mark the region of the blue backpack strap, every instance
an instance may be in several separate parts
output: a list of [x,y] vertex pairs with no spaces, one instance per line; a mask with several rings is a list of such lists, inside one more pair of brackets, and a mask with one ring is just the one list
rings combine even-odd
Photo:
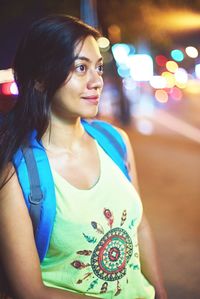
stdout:
[[38,228],[40,221],[40,216],[42,204],[42,200],[44,199],[40,184],[39,174],[38,171],[37,166],[32,148],[28,147],[22,147],[22,150],[26,164],[28,172],[29,179],[30,185],[30,193],[29,195],[30,211],[29,211],[33,226],[34,233],[35,239],[36,239]]
[[[36,245],[41,262],[44,258],[48,249],[54,222],[56,210],[56,201],[54,185],[53,179],[48,159],[45,151],[42,145],[33,137],[31,142],[31,146],[33,151],[35,161],[37,166],[40,185],[41,191],[43,196],[43,200],[41,201],[41,205],[38,205],[39,210],[33,212],[37,214],[36,225],[33,221],[33,227],[36,226],[36,230],[35,235]],[[13,163],[15,167],[18,177],[20,185],[22,189],[26,204],[30,213],[34,213],[30,210],[33,209],[32,204],[30,201],[31,197],[30,177],[30,173],[33,169],[30,169],[24,156],[21,148],[20,147],[13,157]],[[29,163],[34,163],[33,160]],[[37,210],[37,207],[33,208]],[[39,218],[39,223],[38,220],[38,216]]]
[[121,135],[113,126],[106,122],[98,120],[94,120],[90,122],[86,121],[87,120],[82,120],[82,123],[86,131],[95,139],[96,139],[99,144],[110,157],[118,166],[128,179],[130,181],[132,180],[131,179],[128,172],[127,165],[127,153],[126,146],[123,139]]

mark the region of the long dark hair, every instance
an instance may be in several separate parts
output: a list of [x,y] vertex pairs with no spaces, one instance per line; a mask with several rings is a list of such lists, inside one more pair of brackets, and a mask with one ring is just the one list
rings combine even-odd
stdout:
[[[35,129],[37,132],[37,139],[40,140],[48,126],[50,119],[50,107],[52,98],[56,91],[66,79],[72,68],[74,61],[74,49],[77,43],[83,41],[87,36],[91,35],[97,39],[100,35],[98,31],[84,23],[78,19],[70,16],[62,15],[53,15],[41,19],[34,22],[20,43],[14,59],[13,67],[15,80],[17,84],[19,92],[17,103],[9,113],[4,116],[0,126],[0,175],[2,171],[12,159],[12,156],[21,145],[27,142],[29,134]],[[43,88],[35,88],[39,84]]]

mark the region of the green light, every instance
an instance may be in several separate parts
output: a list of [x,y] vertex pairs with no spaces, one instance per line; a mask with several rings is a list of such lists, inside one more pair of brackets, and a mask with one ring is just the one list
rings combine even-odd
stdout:
[[177,49],[171,51],[171,56],[175,61],[179,62],[183,61],[184,57],[184,55],[182,51]]

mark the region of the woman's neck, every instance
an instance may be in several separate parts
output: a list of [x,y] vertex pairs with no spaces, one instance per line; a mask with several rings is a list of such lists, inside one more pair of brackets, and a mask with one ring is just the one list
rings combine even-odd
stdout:
[[45,148],[50,150],[54,150],[58,149],[62,150],[73,151],[78,149],[83,141],[84,141],[85,131],[81,123],[81,122],[80,118],[74,119],[68,120],[70,121],[61,122],[54,118],[52,118],[46,131],[42,138],[42,141]]

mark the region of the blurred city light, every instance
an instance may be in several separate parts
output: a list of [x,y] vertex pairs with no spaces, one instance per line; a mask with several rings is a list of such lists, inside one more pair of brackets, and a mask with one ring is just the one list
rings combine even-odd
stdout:
[[189,47],[186,47],[185,51],[188,56],[192,58],[197,58],[198,56],[198,51],[195,47],[191,46],[187,46]]
[[148,81],[152,78],[153,74],[153,61],[151,56],[146,54],[134,54],[136,55],[132,55],[132,58],[130,62],[130,73],[132,78],[136,81]]
[[136,50],[134,46],[132,44],[128,44],[130,52],[129,51],[129,56],[135,54]]
[[0,83],[9,82],[13,81],[14,79],[13,72],[11,68],[3,70],[0,70]]
[[17,86],[15,82],[12,82],[10,86],[10,91],[12,95],[18,95],[18,90]]
[[155,93],[155,97],[158,102],[165,103],[168,101],[168,95],[166,91],[164,90],[156,90]]
[[166,64],[166,68],[169,72],[174,73],[175,73],[175,72],[178,68],[178,64],[174,61],[168,61]]
[[178,68],[175,73],[174,75],[175,77],[176,82],[183,84],[186,84],[188,80],[188,75],[187,71],[183,68]]
[[153,76],[150,80],[150,82],[149,82],[152,87],[156,89],[160,89],[168,87],[167,86],[167,81],[165,77],[161,76]]
[[[200,14],[197,12],[189,10],[184,8],[184,3],[182,9],[178,8],[174,9],[151,9],[151,12],[144,16],[148,17],[148,23],[150,24],[160,32],[183,32],[186,30],[199,30],[200,26]],[[188,1],[191,2],[195,2],[193,1]],[[165,2],[164,0],[163,3]]]
[[171,88],[175,86],[175,79],[173,74],[169,72],[165,71],[167,72],[164,72],[160,75],[165,78],[167,83],[166,88]]
[[136,123],[136,127],[139,132],[145,135],[151,135],[153,133],[154,129],[154,127],[152,121],[145,119],[138,119]]
[[171,56],[175,61],[179,62],[183,61],[184,57],[184,55],[182,51],[178,49],[173,49],[175,50],[172,50],[170,54],[171,54]]
[[123,81],[123,85],[126,90],[132,90],[136,89],[137,85],[136,87],[136,82],[130,77],[126,78],[124,78]]
[[197,78],[200,79],[200,64],[196,64],[198,65],[195,65],[195,73]]
[[183,83],[176,81],[176,83],[175,83],[177,87],[181,89],[185,89],[187,86],[188,82],[184,83]]
[[165,66],[166,62],[167,62],[167,58],[163,55],[157,55],[155,58],[156,63],[160,66]]
[[2,87],[1,88],[2,94],[7,95],[11,95],[12,94],[10,90],[10,87],[11,83],[9,82],[7,83],[3,83]]
[[114,44],[111,49],[112,49],[112,52],[115,59],[118,64],[121,64],[125,62],[127,58],[129,53],[130,53],[130,48],[127,44],[121,43],[116,43],[118,44]]
[[109,40],[113,43],[119,43],[121,40],[121,30],[119,26],[115,24],[112,24],[114,25],[110,25],[108,28],[108,30]]
[[100,37],[100,39],[99,37],[97,41],[99,46],[99,47],[101,51],[108,51],[110,47],[110,43],[109,39],[108,39],[105,37]]
[[17,95],[18,93],[18,91],[17,86],[15,82],[5,82],[7,83],[3,83],[1,88],[2,94],[7,95]]
[[169,92],[169,96],[170,94],[171,98],[177,101],[181,100],[183,95],[181,90],[179,88],[175,87],[173,87]]
[[[199,96],[200,93],[200,87],[199,80],[189,80],[185,89],[187,93],[194,94],[192,95],[197,95]],[[198,96],[198,99],[200,98]]]
[[120,65],[117,69],[117,71],[120,77],[125,78],[130,77],[130,72],[129,68],[125,65],[121,64],[123,65]]

